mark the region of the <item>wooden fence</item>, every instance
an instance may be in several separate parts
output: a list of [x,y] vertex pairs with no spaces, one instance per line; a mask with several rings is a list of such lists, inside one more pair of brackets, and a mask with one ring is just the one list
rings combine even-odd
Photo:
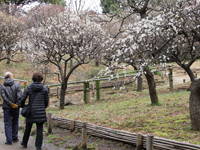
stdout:
[[[139,133],[132,133],[121,130],[118,130],[104,127],[95,125],[94,124],[86,123],[86,126],[87,134],[99,137],[105,138],[122,142],[125,142],[136,146],[137,150],[147,149],[148,150],[158,149],[161,150],[199,150],[200,146],[199,145],[191,144],[189,143],[176,141],[163,138],[153,137],[153,135],[143,135]],[[51,119],[49,119],[51,124],[52,123],[58,126],[73,131],[76,129],[80,131],[84,128],[83,127],[84,122],[67,119],[62,118],[52,117],[49,115]],[[49,130],[52,131],[52,129]]]
[[[29,81],[25,80],[17,79],[13,79],[14,81],[23,82],[24,84],[23,88],[25,89],[27,86],[27,82]],[[0,76],[0,79],[5,80],[5,78]],[[0,83],[0,85],[1,85],[1,84]]]
[[[14,81],[23,82],[25,84],[23,85],[25,86],[21,87],[25,89],[27,86],[27,82],[29,81],[25,80],[17,79],[13,79]],[[0,76],[0,80],[5,80],[5,78]],[[0,84],[0,90],[1,88],[1,82]],[[1,94],[1,89],[0,91],[0,96]],[[0,102],[1,100],[1,95],[0,97]],[[1,103],[0,106],[2,105]]]
[[[107,88],[116,86],[120,86],[124,85],[124,81],[122,80],[118,81],[114,81],[102,82],[100,84],[100,88]],[[78,85],[68,86],[66,92],[82,91],[84,90],[84,86],[81,84]],[[50,88],[49,93],[51,95],[56,95],[60,94],[60,88],[59,86],[56,88]],[[96,89],[96,88],[95,84],[89,83],[89,88],[92,89],[92,88]],[[135,79],[131,79],[129,82],[125,83],[125,85],[130,83],[131,82],[135,81]]]

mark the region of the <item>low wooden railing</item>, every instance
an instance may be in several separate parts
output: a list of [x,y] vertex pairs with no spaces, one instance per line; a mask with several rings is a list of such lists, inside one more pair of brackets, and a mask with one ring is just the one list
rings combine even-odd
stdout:
[[[148,150],[158,149],[167,150],[199,150],[200,146],[198,145],[182,142],[166,139],[165,138],[153,137],[153,135],[145,135],[138,133],[133,133],[121,130],[118,130],[100,126],[88,123],[86,123],[87,134],[99,137],[105,138],[122,142],[125,142],[136,146],[137,150],[147,149]],[[51,117],[51,122],[57,126],[67,129],[72,130],[72,131],[76,129],[81,131],[83,127],[83,122],[75,120],[55,117]]]

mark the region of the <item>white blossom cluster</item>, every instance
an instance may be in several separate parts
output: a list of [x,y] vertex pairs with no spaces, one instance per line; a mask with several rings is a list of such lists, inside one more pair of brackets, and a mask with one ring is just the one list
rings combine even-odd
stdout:
[[10,16],[7,15],[0,11],[0,61],[6,58],[12,58],[15,54],[19,52],[22,40],[22,32],[24,31],[25,27],[24,23],[14,17]]
[[[80,65],[88,63],[93,59],[99,56],[100,52],[104,48],[106,44],[104,44],[109,38],[105,31],[102,29],[101,25],[95,22],[87,16],[83,17],[72,13],[68,11],[64,11],[56,15],[46,17],[38,22],[38,24],[30,28],[27,33],[26,46],[25,50],[30,57],[32,62],[37,62],[44,63],[49,62],[57,66],[60,74],[62,76],[62,80],[64,80],[64,77],[71,74],[74,69]],[[74,67],[70,69],[68,65],[70,60],[73,60]]]
[[162,67],[166,67],[166,63],[170,60],[174,61],[181,65],[185,64],[189,60],[193,61],[199,57],[200,26],[200,21],[199,23],[200,15],[200,6],[191,1],[183,0],[177,1],[163,1],[158,3],[157,7],[150,12],[148,14],[145,18],[125,24],[124,23],[123,30],[124,31],[112,46],[114,48],[109,51],[112,64],[110,67],[111,69],[116,68],[121,68],[120,63],[126,63],[141,71],[138,72],[138,76],[144,73],[143,68],[146,66],[156,63],[160,63]]

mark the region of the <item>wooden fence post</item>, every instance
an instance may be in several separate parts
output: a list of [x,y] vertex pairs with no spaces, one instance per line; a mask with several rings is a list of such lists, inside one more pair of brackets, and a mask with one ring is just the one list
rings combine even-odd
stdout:
[[59,98],[59,87],[57,87],[57,98]]
[[99,100],[100,100],[100,80],[96,80],[96,99]]
[[47,86],[48,93],[49,97],[49,101],[48,106],[49,108],[50,102],[50,86]]
[[171,66],[169,66],[169,84],[170,88],[169,86],[170,91],[173,91],[173,70]]
[[87,123],[85,122],[83,122],[82,131],[82,148],[87,148],[87,131],[86,127]]
[[48,93],[50,94],[50,86],[47,86]]
[[137,150],[142,150],[142,134],[140,133],[137,134],[136,146]]
[[48,134],[51,134],[52,132],[52,118],[51,120],[52,113],[48,113],[47,124],[48,122],[48,128],[47,126],[48,130]]
[[75,125],[74,120],[71,120],[71,126],[70,129],[72,133],[75,129]]
[[90,103],[90,92],[89,88],[86,88],[86,102],[85,100],[86,104],[89,103]]
[[84,84],[84,102],[86,103],[87,96],[86,95],[86,89],[89,88],[89,81],[85,81]]
[[147,150],[153,150],[153,146],[154,136],[152,135],[147,135]]
[[94,85],[95,84],[91,84],[92,86],[92,98],[95,98]]
[[25,81],[24,84],[24,91],[26,89],[27,85],[27,81]]
[[[0,101],[3,101],[1,97],[1,96],[0,97]],[[0,85],[0,90],[1,88],[1,83]],[[0,91],[0,95],[1,95],[1,90]]]
[[139,77],[138,75],[137,82],[137,91],[142,91],[143,83],[143,79],[141,74]]
[[70,68],[74,67],[73,66],[73,61],[74,60],[70,59]]
[[172,75],[173,75],[173,71],[172,66],[169,66],[169,74]]

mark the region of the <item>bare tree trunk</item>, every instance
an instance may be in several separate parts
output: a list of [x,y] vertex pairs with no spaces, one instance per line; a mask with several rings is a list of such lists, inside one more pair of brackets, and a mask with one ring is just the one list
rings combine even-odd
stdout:
[[186,71],[190,78],[190,81],[193,82],[195,78],[195,76],[190,67],[184,67],[183,69]]
[[65,94],[67,87],[67,81],[65,84],[65,82],[61,84],[60,95],[60,109],[64,109],[64,107],[65,103],[64,105],[65,99]]
[[99,59],[96,59],[95,63],[95,67],[96,65],[98,68],[99,64]]
[[200,80],[199,80],[193,84],[191,88],[191,92],[189,102],[190,115],[191,121],[191,126],[193,130],[200,130],[200,116],[199,118],[200,114]]
[[190,78],[191,83],[189,89],[188,90],[190,91],[194,83],[195,77],[195,76],[190,67],[188,66],[182,65],[184,66],[181,66],[187,73]]
[[8,58],[6,64],[10,64],[10,58]]
[[73,60],[71,58],[70,63],[70,70],[73,66]]
[[11,57],[10,59],[11,53],[11,52],[8,48],[7,52],[7,56],[8,58],[6,64],[10,64],[10,61]]
[[150,70],[148,66],[144,69],[146,72],[145,77],[146,77],[148,84],[149,92],[151,100],[152,105],[153,104],[157,104],[159,102],[158,99],[156,89],[156,85],[154,79],[154,75],[153,74]]

